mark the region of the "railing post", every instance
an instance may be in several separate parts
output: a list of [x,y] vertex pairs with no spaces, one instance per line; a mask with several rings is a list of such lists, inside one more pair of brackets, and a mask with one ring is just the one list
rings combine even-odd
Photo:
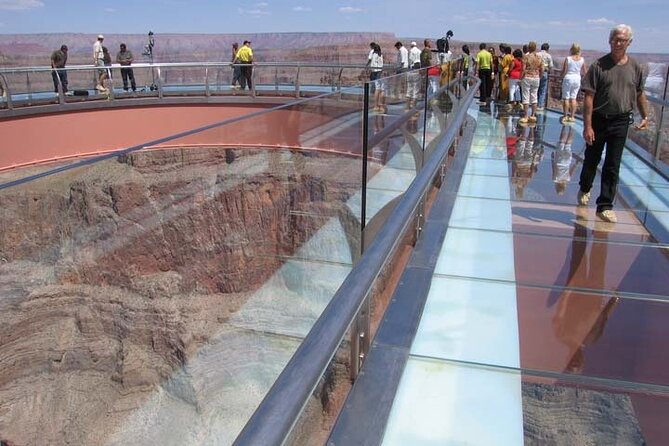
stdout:
[[295,97],[298,98],[300,97],[300,71],[301,67],[298,65],[296,74],[295,85]]
[[211,96],[209,84],[209,72],[208,67],[205,67],[205,95],[206,97],[210,97]]
[[[369,312],[370,308],[369,295],[366,299],[351,326],[350,353],[350,363],[351,381],[355,380],[361,368],[370,345],[369,338],[370,323]],[[365,82],[364,87],[364,94],[362,132],[362,139],[361,204],[361,224],[360,253],[363,254],[365,249],[366,198],[367,190],[367,163],[368,165],[369,124],[370,82]]]
[[0,74],[0,80],[2,81],[5,100],[7,101],[7,109],[9,110],[13,110],[13,106],[11,94],[8,83],[5,76],[1,73]]
[[60,71],[54,69],[56,74],[58,91],[58,100],[61,105],[65,103],[65,99],[62,82],[61,79]]
[[423,166],[425,161],[426,139],[427,121],[429,98],[428,100],[429,86],[429,78],[427,69],[425,69],[424,74],[424,80],[425,78],[424,87],[424,103],[423,126],[422,150],[422,154],[420,164],[420,170]]
[[26,84],[28,92],[28,104],[31,105],[32,97],[32,91],[30,79],[29,74],[29,72],[26,72]]
[[253,63],[251,65],[251,84],[252,82],[251,91],[251,95],[252,97],[256,97],[256,70]]
[[[660,141],[661,129],[663,122],[666,107],[663,103],[660,109],[660,115],[656,125],[655,151],[655,159],[658,160],[660,159],[661,151]],[[665,78],[665,82],[663,95],[663,99],[666,103],[669,83],[669,65],[667,71]]]
[[156,87],[158,91],[158,95],[159,99],[163,100],[163,88],[160,67],[152,67],[152,74],[154,82],[155,80],[155,74],[157,71],[158,78],[156,83]]
[[277,92],[279,91],[279,87],[278,70],[278,66],[275,66],[275,79],[274,77],[275,91]]
[[342,83],[343,68],[340,68],[337,80],[337,91],[341,93]]
[[109,91],[108,98],[109,100],[113,100],[115,96],[114,95],[114,85],[111,66],[110,68],[110,66],[106,68],[109,79]]

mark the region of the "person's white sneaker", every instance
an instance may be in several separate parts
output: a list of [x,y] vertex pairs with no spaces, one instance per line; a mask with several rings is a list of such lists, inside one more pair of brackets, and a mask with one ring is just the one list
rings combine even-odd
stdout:
[[580,206],[587,206],[589,202],[590,198],[590,192],[585,193],[579,190],[578,195],[577,201]]
[[614,211],[610,209],[609,209],[598,212],[597,211],[597,216],[602,220],[606,222],[615,223],[617,222],[617,217]]

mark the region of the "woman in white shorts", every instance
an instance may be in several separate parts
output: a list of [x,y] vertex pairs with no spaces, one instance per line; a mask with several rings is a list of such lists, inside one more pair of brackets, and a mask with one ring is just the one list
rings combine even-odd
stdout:
[[576,122],[574,117],[577,107],[577,97],[581,83],[581,78],[586,72],[586,64],[581,54],[581,49],[579,44],[573,43],[570,49],[570,56],[564,59],[562,74],[562,89],[563,111],[562,123]]

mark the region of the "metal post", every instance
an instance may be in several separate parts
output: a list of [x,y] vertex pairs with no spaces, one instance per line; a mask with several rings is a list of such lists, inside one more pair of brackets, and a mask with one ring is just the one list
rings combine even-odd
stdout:
[[298,65],[296,74],[295,85],[295,97],[298,98],[300,97],[300,83],[299,79],[300,75],[300,68],[302,68]]
[[59,70],[55,69],[56,74],[58,82],[58,100],[61,105],[65,103],[65,97],[62,84],[60,72]]
[[340,68],[337,79],[337,91],[341,93],[342,83],[343,68]]
[[420,170],[423,166],[425,161],[426,137],[427,117],[428,106],[429,100],[428,101],[429,83],[429,77],[427,73],[427,68],[424,73],[425,77],[424,88],[424,104],[423,127],[422,154],[420,164]]
[[[660,159],[661,151],[660,141],[661,129],[663,122],[666,107],[663,103],[660,109],[660,115],[656,125],[655,151],[655,159],[658,160]],[[664,86],[663,99],[665,103],[667,100],[667,95],[669,83],[669,65],[667,71],[665,78],[665,84]]]
[[278,70],[278,66],[275,66],[274,74],[274,78],[275,92],[278,92],[279,90]]
[[32,105],[31,100],[32,102],[32,92],[30,80],[29,76],[29,72],[26,72],[26,84],[28,92],[28,104],[31,105]]
[[[366,300],[355,319],[351,325],[350,354],[351,380],[354,381],[359,373],[362,363],[369,348],[369,331],[370,327],[369,312],[369,295]],[[369,129],[369,106],[370,86],[369,82],[365,82],[364,87],[363,119],[362,128],[363,133],[362,138],[362,157],[361,212],[361,223],[360,254],[364,253],[365,241],[366,204],[367,182],[367,172]]]
[[252,84],[251,93],[252,97],[256,97],[256,81],[255,74],[256,76],[256,71],[253,66],[253,63],[251,63],[251,80]]
[[158,95],[159,99],[163,99],[163,88],[160,67],[154,67],[156,68],[152,68],[152,76],[155,83],[155,74],[154,69],[156,70],[158,75],[156,87],[158,91]]
[[7,105],[8,110],[12,110],[13,108],[12,97],[6,77],[1,73],[0,74],[0,80],[2,81],[4,94]]
[[211,95],[209,83],[209,72],[208,67],[205,67],[205,95],[206,97],[210,97]]

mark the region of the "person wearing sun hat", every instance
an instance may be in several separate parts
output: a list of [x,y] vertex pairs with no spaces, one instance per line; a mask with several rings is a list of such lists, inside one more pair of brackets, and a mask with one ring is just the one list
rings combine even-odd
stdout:
[[[104,36],[101,34],[99,34],[93,46],[93,64],[97,67],[105,67],[104,58],[104,54],[102,42],[104,41]],[[98,69],[97,72],[97,81],[96,90],[100,91],[104,90],[104,86],[102,84],[102,78],[105,73],[105,69]]]

